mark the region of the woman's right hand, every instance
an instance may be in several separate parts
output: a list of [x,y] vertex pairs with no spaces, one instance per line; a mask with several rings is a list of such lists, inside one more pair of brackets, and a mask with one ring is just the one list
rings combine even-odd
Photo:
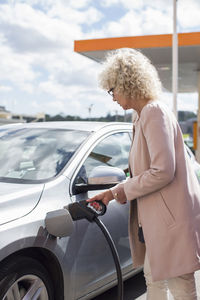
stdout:
[[94,202],[97,201],[95,202],[101,201],[107,206],[110,201],[114,199],[113,195],[111,191],[112,190],[108,190],[106,191],[101,193],[85,201],[92,203],[90,202]]

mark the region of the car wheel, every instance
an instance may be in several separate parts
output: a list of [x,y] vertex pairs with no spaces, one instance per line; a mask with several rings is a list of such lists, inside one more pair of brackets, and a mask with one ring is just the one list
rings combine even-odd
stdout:
[[53,285],[50,277],[47,271],[43,265],[35,259],[27,257],[17,257],[8,261],[2,265],[0,265],[0,299],[5,300],[20,300],[24,299],[45,300],[54,300],[54,296]]

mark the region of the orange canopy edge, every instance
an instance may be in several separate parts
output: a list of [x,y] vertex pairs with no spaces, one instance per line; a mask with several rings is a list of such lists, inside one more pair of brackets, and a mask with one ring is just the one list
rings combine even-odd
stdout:
[[[127,37],[105,38],[98,39],[78,40],[74,40],[74,51],[77,52],[95,51],[104,50],[112,50],[125,47],[132,48],[151,48],[168,47],[172,47],[172,34],[163,34],[161,35],[149,35],[139,36]],[[191,46],[200,45],[200,32],[192,32],[188,33],[178,33],[178,42],[179,46]]]

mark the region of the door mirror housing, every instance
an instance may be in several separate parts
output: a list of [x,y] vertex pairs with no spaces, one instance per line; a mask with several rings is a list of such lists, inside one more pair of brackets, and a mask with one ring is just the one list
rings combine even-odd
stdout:
[[75,192],[76,194],[89,191],[92,190],[101,190],[110,188],[114,186],[127,178],[124,172],[120,168],[107,166],[98,166],[93,169],[90,173],[87,184],[83,183],[79,183],[75,184]]
[[115,167],[105,166],[97,166],[99,167],[95,167],[91,172],[88,179],[88,183],[91,184],[98,184],[102,185],[107,184],[116,184],[126,179],[125,173],[119,168]]

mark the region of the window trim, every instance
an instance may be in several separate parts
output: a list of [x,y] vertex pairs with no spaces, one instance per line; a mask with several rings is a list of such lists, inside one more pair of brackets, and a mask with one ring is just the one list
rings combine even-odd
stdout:
[[96,146],[99,143],[104,139],[111,135],[119,133],[127,133],[130,139],[130,146],[131,148],[132,141],[131,136],[132,130],[128,129],[114,129],[114,130],[107,132],[101,136],[96,138],[95,142],[91,145],[86,154],[85,152],[83,158],[82,156],[81,164],[77,165],[77,166],[74,170],[73,175],[72,175],[70,180],[69,191],[70,197],[75,196],[77,195],[72,192],[73,191],[74,181],[77,175],[85,161],[88,157],[89,155]]

